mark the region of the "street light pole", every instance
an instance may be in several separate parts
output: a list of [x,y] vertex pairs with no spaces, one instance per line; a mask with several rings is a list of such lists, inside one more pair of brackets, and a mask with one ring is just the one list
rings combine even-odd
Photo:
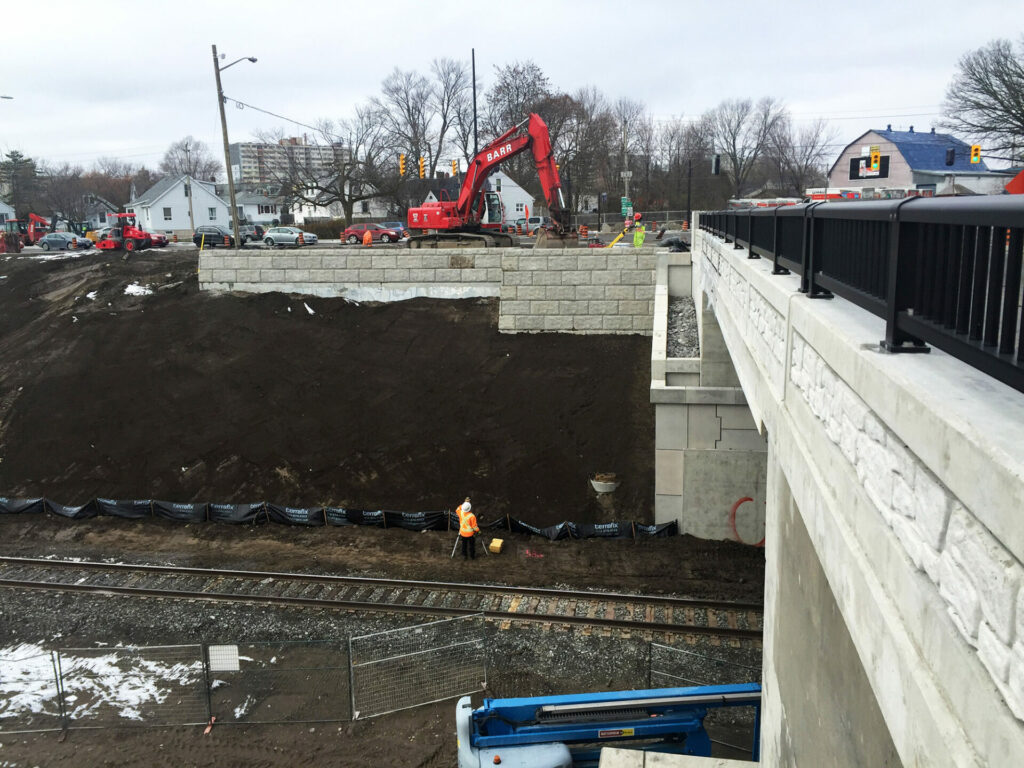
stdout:
[[[218,104],[222,130],[225,164],[228,182],[231,208],[230,212],[236,248],[241,247],[234,182],[231,167],[228,136],[224,106],[224,98],[220,74],[222,70],[218,62],[217,46],[212,44],[212,50],[216,81]],[[255,63],[256,57],[243,57],[222,68],[225,69],[246,58]]]

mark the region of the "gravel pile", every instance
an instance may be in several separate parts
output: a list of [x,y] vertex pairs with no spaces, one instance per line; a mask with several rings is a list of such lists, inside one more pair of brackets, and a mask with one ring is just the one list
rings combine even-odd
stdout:
[[669,297],[668,320],[667,355],[670,358],[688,358],[700,356],[699,340],[695,306],[691,296]]

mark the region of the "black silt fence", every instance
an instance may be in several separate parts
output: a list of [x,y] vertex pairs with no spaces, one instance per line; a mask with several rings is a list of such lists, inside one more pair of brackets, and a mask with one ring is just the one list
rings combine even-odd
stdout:
[[[436,531],[457,530],[459,526],[458,516],[452,511],[407,512],[384,510],[364,510],[335,507],[289,507],[263,502],[237,504],[217,503],[182,503],[154,500],[121,500],[97,498],[78,506],[67,506],[45,498],[27,499],[0,497],[0,514],[27,514],[48,512],[69,519],[85,519],[102,515],[130,519],[155,517],[187,523],[208,522],[249,525],[271,523],[312,527],[357,525],[418,531]],[[665,537],[679,534],[676,521],[657,525],[648,525],[626,521],[592,524],[567,521],[541,528],[507,514],[482,526],[486,530],[529,534],[555,541],[564,539]]]

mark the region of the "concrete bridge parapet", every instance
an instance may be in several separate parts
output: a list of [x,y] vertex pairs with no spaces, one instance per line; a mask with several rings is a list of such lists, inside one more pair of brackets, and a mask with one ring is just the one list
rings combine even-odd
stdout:
[[844,300],[813,300],[800,293],[797,276],[771,275],[771,264],[708,233],[694,229],[694,291],[712,307],[755,422],[767,435],[765,706],[762,734],[762,758],[771,765],[1024,765],[1024,527],[1019,523],[1024,493],[1024,395],[935,349],[930,355],[889,355],[880,350],[884,322]]

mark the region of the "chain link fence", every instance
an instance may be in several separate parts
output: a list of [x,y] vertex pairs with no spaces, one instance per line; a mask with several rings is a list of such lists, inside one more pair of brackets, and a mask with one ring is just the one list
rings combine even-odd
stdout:
[[0,655],[0,732],[25,732],[60,729],[64,720],[55,652],[45,651],[35,646],[18,646]]
[[652,642],[650,646],[649,659],[649,687],[653,688],[735,684],[761,681],[761,668],[736,661]]
[[351,683],[353,719],[372,717],[477,692],[486,686],[487,672],[485,645],[485,625],[483,613],[350,638]]
[[347,651],[339,643],[287,642],[266,642],[235,645],[207,645],[207,661],[209,672],[210,708],[219,723],[299,723],[330,722],[351,719]]

